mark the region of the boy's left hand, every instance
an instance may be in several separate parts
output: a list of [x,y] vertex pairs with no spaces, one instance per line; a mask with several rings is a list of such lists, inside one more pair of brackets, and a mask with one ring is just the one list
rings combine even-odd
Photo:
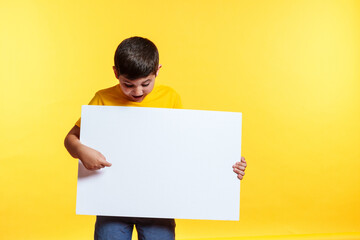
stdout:
[[233,166],[233,171],[236,173],[239,180],[242,180],[245,174],[245,170],[247,166],[247,164],[244,157],[241,157],[241,161],[240,162],[236,162]]

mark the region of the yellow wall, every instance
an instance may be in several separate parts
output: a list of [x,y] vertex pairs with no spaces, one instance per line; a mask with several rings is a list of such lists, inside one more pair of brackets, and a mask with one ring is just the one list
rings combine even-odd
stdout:
[[241,221],[234,222],[177,220],[177,238],[193,238],[330,233],[341,232],[360,232],[360,1],[324,0],[294,1],[241,1],[237,0],[169,1],[10,1],[0,0],[0,131],[1,135],[0,214],[0,239],[91,239],[94,217],[75,215],[77,162],[68,155],[63,146],[63,139],[80,114],[80,106],[87,103],[96,90],[117,84],[111,69],[114,51],[119,42],[125,38],[136,35],[147,37],[157,44],[163,66],[157,81],[175,88],[180,93],[185,108],[243,112],[243,154],[250,164],[241,190]]

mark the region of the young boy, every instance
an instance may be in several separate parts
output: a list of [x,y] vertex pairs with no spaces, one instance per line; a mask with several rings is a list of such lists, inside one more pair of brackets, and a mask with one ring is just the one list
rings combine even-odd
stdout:
[[[159,64],[159,55],[156,47],[150,40],[139,37],[131,37],[121,42],[116,51],[114,59],[115,65],[113,68],[116,78],[119,80],[119,84],[109,88],[98,91],[88,105],[102,105],[143,107],[168,108],[182,108],[180,96],[171,88],[164,86],[154,86],[156,77],[161,67]],[[175,223],[174,219],[118,217],[117,217],[97,216],[95,227],[95,240],[108,240],[113,239],[130,240],[132,235],[133,227],[135,224],[140,240],[171,240],[175,239]],[[107,162],[104,156],[99,152],[82,144],[79,139],[80,133],[80,118],[65,138],[65,146],[72,157],[80,159],[84,166],[90,170],[98,170],[105,167],[111,167],[111,163]],[[233,164],[233,170],[239,179],[243,179],[246,163],[245,159],[242,157],[240,162]]]

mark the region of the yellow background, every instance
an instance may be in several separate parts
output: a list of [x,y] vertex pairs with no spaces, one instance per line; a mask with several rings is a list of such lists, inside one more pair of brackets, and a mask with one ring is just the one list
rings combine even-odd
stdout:
[[63,146],[63,139],[80,115],[80,106],[87,103],[96,91],[117,84],[112,69],[114,52],[119,42],[128,37],[138,35],[151,39],[159,47],[162,66],[157,82],[174,87],[182,97],[184,108],[191,109],[238,111],[243,113],[243,141],[242,152],[249,164],[241,190],[241,217],[240,222],[183,220],[177,220],[177,239],[183,239],[264,236],[297,235],[313,239],[324,233],[339,239],[360,237],[360,1],[305,0],[260,1],[218,0],[188,1],[42,1],[0,0],[0,131],[1,135],[0,214],[0,239],[92,239],[94,216],[75,216],[77,161],[69,156]]

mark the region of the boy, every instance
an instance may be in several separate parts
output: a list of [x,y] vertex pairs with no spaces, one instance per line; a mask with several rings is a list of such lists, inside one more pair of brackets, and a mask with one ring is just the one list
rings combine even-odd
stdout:
[[[115,65],[113,68],[116,78],[119,80],[119,84],[109,88],[98,91],[88,105],[102,105],[125,106],[147,107],[164,108],[182,108],[180,96],[171,88],[164,86],[158,86],[154,87],[155,79],[158,74],[161,67],[159,64],[159,56],[157,48],[150,40],[139,37],[131,37],[121,42],[116,51],[114,59]],[[95,227],[95,240],[113,239],[130,240],[133,228],[135,224],[140,240],[171,240],[175,239],[175,223],[174,219],[118,217],[97,216]],[[70,131],[65,139],[65,146],[72,157],[80,159],[85,167],[90,170],[98,170],[105,167],[111,167],[111,163],[107,162],[104,156],[99,152],[82,144],[79,139],[80,133],[80,118],[76,124]],[[242,157],[240,162],[233,164],[233,170],[239,179],[243,178],[246,165],[246,160]]]

